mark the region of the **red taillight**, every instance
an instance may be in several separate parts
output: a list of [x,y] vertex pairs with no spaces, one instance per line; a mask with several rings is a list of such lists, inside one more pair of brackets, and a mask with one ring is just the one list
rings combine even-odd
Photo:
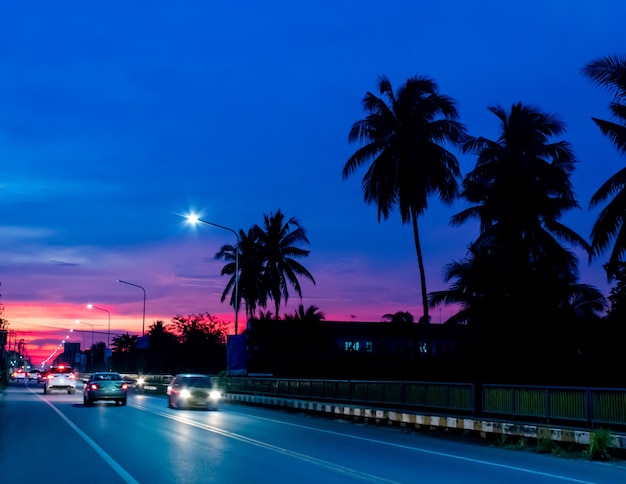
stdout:
[[76,377],[74,373],[70,373],[68,377],[70,378],[68,379],[75,379]]
[[90,386],[90,387],[92,390],[96,390],[99,389],[99,385],[94,383],[93,382]]
[[121,388],[123,390],[127,390],[128,388],[128,384],[126,383],[122,383]]
[[46,378],[50,380],[54,378],[54,374],[48,374]]

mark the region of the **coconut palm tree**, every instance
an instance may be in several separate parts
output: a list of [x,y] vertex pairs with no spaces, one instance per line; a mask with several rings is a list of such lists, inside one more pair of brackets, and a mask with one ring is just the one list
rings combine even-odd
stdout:
[[[431,294],[431,304],[459,303],[462,311],[452,320],[467,323],[485,355],[490,347],[507,338],[506,333],[512,333],[520,355],[528,354],[527,345],[539,333],[545,335],[546,340],[557,337],[556,329],[564,319],[565,309],[580,293],[595,298],[599,295],[578,283],[578,260],[571,250],[562,244],[579,247],[589,252],[589,244],[578,234],[560,222],[561,218],[571,210],[579,208],[570,179],[576,160],[568,143],[551,139],[564,131],[564,125],[557,117],[518,103],[508,112],[499,107],[488,108],[500,121],[501,133],[498,139],[472,138],[463,147],[463,151],[477,155],[476,167],[467,174],[463,182],[462,196],[472,205],[452,218],[453,224],[459,225],[470,219],[479,219],[480,233],[476,241],[470,245],[467,258],[448,266],[447,281],[456,280],[450,290]],[[513,355],[515,349],[507,347],[508,353],[499,356]]]
[[[254,317],[257,306],[265,307],[266,303],[265,295],[260,286],[263,272],[263,260],[261,252],[261,245],[258,238],[259,234],[257,228],[253,227],[246,232],[239,230],[239,299],[236,304],[240,307],[242,298],[245,302],[246,314],[249,319]],[[236,252],[237,246],[226,244],[221,247],[220,251],[215,254],[215,259],[228,261],[222,269],[221,275],[231,275],[221,297],[223,303],[230,292],[230,306],[235,305],[235,296],[234,292],[235,282]]]
[[519,103],[514,105],[509,113],[500,107],[489,107],[490,111],[497,116],[501,124],[501,136],[495,141],[480,137],[471,138],[463,147],[463,152],[477,154],[477,166],[464,178],[462,196],[474,205],[464,210],[452,218],[452,224],[460,225],[470,218],[479,218],[481,234],[492,233],[495,226],[498,232],[518,239],[534,235],[543,228],[561,239],[588,248],[584,239],[558,221],[566,212],[579,207],[574,195],[570,176],[573,171],[576,160],[569,144],[564,141],[550,142],[550,138],[564,132],[564,125],[556,116],[542,113],[531,107]]
[[116,352],[123,353],[128,353],[134,351],[136,348],[138,335],[131,335],[128,333],[114,337],[112,340],[112,345]]
[[295,312],[291,315],[285,315],[286,319],[290,319],[298,321],[313,323],[319,322],[325,319],[325,314],[316,306],[312,305],[305,309],[304,305],[300,304]]
[[[611,176],[593,195],[590,204],[591,209],[608,200],[609,201],[595,221],[591,234],[592,258],[598,256],[607,249],[613,240],[613,246],[607,267],[610,280],[610,274],[616,270],[626,251],[626,170],[625,166]],[[584,67],[583,73],[597,84],[608,89],[615,96],[610,104],[610,110],[616,121],[610,121],[592,118],[602,132],[616,147],[620,153],[626,154],[626,56],[611,56],[598,59]]]
[[543,277],[551,274],[557,278],[562,270],[567,276],[577,268],[576,257],[559,243],[566,242],[590,251],[589,244],[579,235],[559,221],[562,216],[573,209],[580,208],[575,198],[570,177],[576,161],[568,143],[564,141],[551,142],[551,138],[564,132],[564,125],[556,116],[542,113],[534,108],[518,103],[508,113],[500,107],[488,108],[501,122],[501,136],[495,141],[480,137],[471,138],[463,147],[463,151],[477,155],[476,167],[464,178],[462,194],[473,205],[453,217],[452,224],[459,225],[473,217],[480,220],[480,236],[476,243],[488,246],[491,258],[499,256],[499,263],[509,268],[507,280],[512,287],[528,284],[520,275],[535,271],[543,264]]
[[282,301],[287,302],[289,295],[289,285],[293,286],[300,298],[302,298],[302,291],[298,276],[305,277],[315,284],[315,280],[308,270],[295,259],[308,256],[310,252],[297,246],[300,244],[309,243],[305,230],[295,218],[285,220],[285,216],[279,209],[276,214],[264,215],[263,227],[255,225],[254,229],[260,245],[260,252],[263,262],[263,273],[261,277],[261,291],[259,295],[261,302],[270,299],[274,302],[276,319],[279,319],[279,309]]
[[420,277],[424,320],[429,321],[425,271],[417,218],[425,212],[430,197],[435,194],[446,203],[451,203],[457,195],[460,172],[456,157],[445,148],[443,144],[458,145],[465,139],[465,127],[457,121],[458,115],[454,101],[449,97],[439,93],[437,85],[433,80],[420,76],[411,77],[394,92],[390,81],[382,75],[378,85],[381,98],[368,91],[362,101],[367,116],[353,124],[349,134],[349,142],[365,143],[346,162],[342,172],[343,179],[348,178],[360,167],[371,161],[361,183],[366,203],[376,203],[378,210],[378,221],[387,219],[394,208],[398,208],[402,222],[412,224]]

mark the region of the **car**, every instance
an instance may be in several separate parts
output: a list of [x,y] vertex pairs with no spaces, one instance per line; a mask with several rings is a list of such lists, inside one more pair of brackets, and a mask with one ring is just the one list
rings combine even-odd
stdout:
[[83,390],[83,401],[86,406],[92,406],[96,400],[104,400],[115,401],[115,404],[124,406],[127,402],[127,396],[129,385],[123,378],[120,373],[114,372],[94,372],[85,383]]
[[36,369],[31,369],[28,374],[28,380],[30,381],[38,379],[38,375],[40,372],[40,370]]
[[13,379],[21,381],[26,381],[27,377],[27,373],[22,369],[17,369],[13,374]]
[[46,380],[47,376],[49,372],[47,371],[39,371],[41,372],[37,373],[37,380],[38,384],[44,383]]
[[59,365],[57,366],[51,366],[49,369],[48,374],[44,383],[43,393],[47,394],[54,390],[65,390],[69,394],[74,394],[76,387],[76,376],[71,366],[65,365]]
[[183,408],[194,409],[196,408],[217,410],[220,401],[222,397],[221,392],[213,386],[211,378],[207,375],[191,373],[177,374],[167,387],[167,400],[169,408]]

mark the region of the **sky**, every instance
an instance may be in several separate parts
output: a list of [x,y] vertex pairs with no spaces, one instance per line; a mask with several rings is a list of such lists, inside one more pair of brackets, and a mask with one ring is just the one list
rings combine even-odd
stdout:
[[[207,312],[233,324],[233,309],[219,300],[228,278],[219,275],[224,262],[213,260],[222,245],[236,243],[233,233],[206,225],[188,226],[183,215],[194,212],[206,220],[237,230],[263,223],[263,216],[278,210],[301,221],[310,241],[310,255],[300,261],[314,276],[316,285],[302,279],[302,302],[293,290],[281,314],[314,304],[332,321],[381,321],[384,314],[408,310],[417,320],[422,313],[418,269],[411,227],[394,212],[389,219],[378,224],[376,206],[364,203],[361,188],[362,169],[346,181],[340,175],[345,162],[360,145],[347,142],[350,125],[366,116],[360,101],[368,90],[376,94],[379,76],[387,75],[395,89],[415,74],[435,79],[441,92],[455,99],[461,119],[471,135],[497,139],[499,122],[487,107],[521,102],[559,116],[568,130],[560,139],[570,142],[579,162],[572,179],[581,209],[569,214],[562,221],[588,239],[599,209],[589,210],[589,200],[597,188],[625,162],[592,122],[592,116],[608,119],[610,95],[581,74],[583,66],[600,57],[625,53],[623,22],[626,6],[622,0],[400,1],[187,1],[138,0],[131,2],[0,2],[0,299],[13,341],[24,340],[27,353],[36,364],[54,352],[62,339],[87,344],[106,340],[109,329],[107,312],[87,309],[89,302],[109,312],[111,334],[140,334],[158,319],[168,323],[175,316]],[[477,225],[450,226],[450,217],[464,208],[461,200],[448,208],[433,198],[420,222],[428,292],[447,288],[443,276],[446,264],[461,259],[477,234]],[[602,267],[608,253],[590,265],[581,253],[580,281],[610,291]],[[455,309],[446,307],[430,310],[434,323],[447,319]],[[475,158],[456,152],[464,175],[474,167]],[[143,290],[115,280],[120,279],[140,286],[146,291],[146,315],[143,319]],[[240,314],[239,330],[245,329],[245,316]]]

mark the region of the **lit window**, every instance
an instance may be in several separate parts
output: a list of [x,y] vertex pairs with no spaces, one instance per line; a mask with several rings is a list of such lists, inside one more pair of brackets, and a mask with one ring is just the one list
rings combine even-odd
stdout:
[[365,343],[365,351],[369,353],[372,353],[373,351],[373,342],[369,341]]
[[359,351],[360,347],[359,342],[347,341],[344,344],[344,351]]

